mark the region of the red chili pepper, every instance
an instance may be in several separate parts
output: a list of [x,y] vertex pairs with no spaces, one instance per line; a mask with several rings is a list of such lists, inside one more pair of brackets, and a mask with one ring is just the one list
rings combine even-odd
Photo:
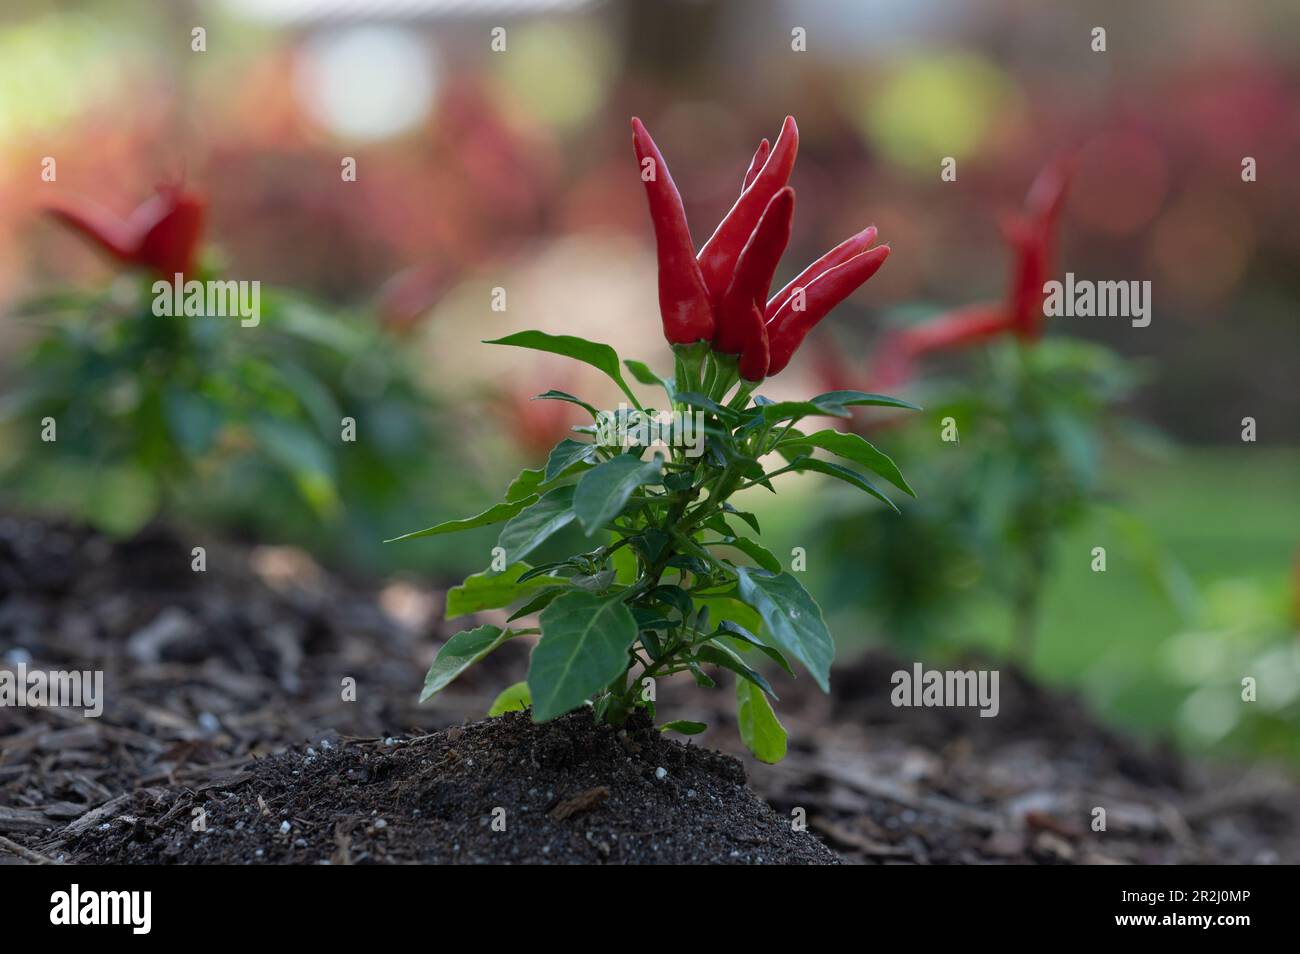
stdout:
[[802,296],[792,294],[767,324],[770,346],[769,377],[784,369],[808,332],[837,305],[875,274],[889,254],[889,246],[880,246],[858,254],[844,262],[825,271],[803,289]]
[[165,187],[136,208],[125,221],[97,204],[82,199],[72,200],[48,210],[56,217],[90,239],[113,257],[127,265],[147,269],[170,280],[175,273],[190,274],[202,232],[205,203],[199,196],[186,193],[175,187]]
[[1014,333],[1023,340],[1032,341],[1041,336],[1045,295],[1043,287],[1049,277],[1055,252],[1055,241],[1071,171],[1071,160],[1063,157],[1056,160],[1042,170],[1031,185],[1026,201],[1024,215],[1009,222],[1004,228],[1004,233],[1016,252],[1016,265],[1008,304]]
[[936,319],[902,330],[893,337],[898,353],[909,360],[935,352],[960,348],[996,337],[1013,328],[1005,309],[995,305],[974,305],[949,312]]
[[789,241],[794,210],[794,191],[786,186],[772,198],[737,263],[733,277],[720,306],[712,350],[724,354],[742,354],[755,334],[754,311],[758,312],[757,328],[765,327],[764,307],[779,260]]
[[852,236],[841,243],[808,266],[798,276],[779,291],[768,303],[766,309],[767,320],[771,320],[790,297],[796,289],[805,288],[823,273],[868,249],[877,237],[877,228],[873,225]]
[[1016,253],[1011,286],[1004,302],[967,306],[943,314],[924,323],[886,336],[873,369],[873,387],[891,387],[911,375],[913,362],[929,353],[970,346],[1009,332],[1024,341],[1034,341],[1042,334],[1044,286],[1049,275],[1057,230],[1070,174],[1070,159],[1062,158],[1051,163],[1037,176],[1028,193],[1023,214],[1008,219],[1002,231]]
[[770,362],[770,344],[762,309],[757,305],[751,305],[743,332],[745,338],[745,342],[738,361],[738,372],[744,380],[754,382],[761,381],[767,375]]
[[770,151],[770,142],[764,137],[760,142],[744,177],[742,185],[742,193],[748,189],[761,170],[767,159]]
[[798,130],[793,118],[787,115],[781,133],[761,168],[699,252],[698,261],[710,301],[716,306],[720,304],[734,273],[736,264],[766,207],[776,193],[786,185],[793,166],[798,147]]
[[710,297],[697,262],[682,201],[661,153],[639,119],[632,118],[633,143],[647,197],[655,235],[658,260],[659,303],[666,338],[672,344],[690,344],[700,340],[712,340],[715,323]]

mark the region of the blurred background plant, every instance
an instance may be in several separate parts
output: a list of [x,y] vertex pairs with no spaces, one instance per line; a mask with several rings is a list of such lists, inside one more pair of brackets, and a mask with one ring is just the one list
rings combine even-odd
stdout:
[[[296,540],[379,573],[388,559],[446,568],[447,577],[481,567],[492,541],[460,541],[444,554],[376,542],[411,523],[472,511],[568,423],[528,400],[528,382],[555,380],[565,366],[477,346],[528,326],[616,343],[624,353],[652,353],[658,342],[653,247],[638,182],[629,177],[628,115],[641,115],[673,152],[675,178],[695,222],[716,221],[734,200],[744,157],[785,113],[797,114],[803,133],[796,187],[800,206],[787,262],[802,262],[873,221],[894,250],[871,293],[832,316],[845,368],[874,369],[886,335],[1005,291],[997,212],[1014,204],[1038,168],[1068,148],[1076,172],[1064,214],[1063,259],[1080,278],[1153,280],[1155,319],[1134,330],[1126,321],[1059,319],[1039,346],[999,342],[949,364],[926,362],[914,391],[928,413],[907,427],[872,430],[870,439],[909,462],[919,498],[899,518],[840,511],[836,489],[816,481],[756,507],[774,551],[808,550],[807,585],[832,615],[840,639],[891,640],[929,655],[974,646],[1000,653],[1015,629],[1004,586],[1019,556],[990,553],[1002,534],[1030,514],[986,516],[980,536],[969,526],[988,501],[963,482],[981,456],[1004,483],[1025,479],[1001,455],[1029,453],[1047,438],[1071,483],[1050,505],[1065,514],[1080,493],[1105,504],[1088,508],[1059,529],[1058,554],[1043,573],[1032,667],[1038,677],[1079,688],[1114,720],[1199,744],[1278,751],[1249,713],[1275,726],[1273,738],[1296,739],[1295,708],[1237,710],[1233,725],[1186,732],[1189,707],[1207,714],[1231,667],[1254,665],[1219,639],[1186,637],[1257,617],[1215,616],[1223,591],[1252,593],[1251,606],[1284,606],[1300,537],[1300,393],[1294,387],[1300,181],[1300,9],[1284,0],[1190,0],[1033,5],[1020,0],[863,4],[855,0],[13,0],[0,13],[0,357],[5,404],[43,375],[70,382],[44,401],[74,401],[116,466],[63,498],[74,511],[127,528],[168,501],[160,483],[198,498],[176,503],[229,532]],[[147,301],[132,280],[109,281],[102,261],[35,212],[66,194],[124,209],[158,182],[182,178],[206,194],[221,277],[263,280],[261,328],[217,333],[193,322],[134,317]],[[0,455],[26,478],[6,491],[7,503],[64,488],[29,416],[0,431]],[[1123,391],[1129,364],[1142,368],[1142,388],[1122,400],[1124,417],[1156,425],[1178,448],[1155,456],[1096,428]],[[394,443],[342,450],[313,390]],[[126,362],[143,347],[237,369],[236,377],[204,375],[200,364],[172,379]],[[1274,612],[1248,641],[1258,658],[1295,646],[1295,622]],[[793,368],[764,391],[774,398],[810,393],[812,371]],[[83,373],[87,362],[117,361],[117,377],[134,383],[112,392]],[[472,473],[440,470],[446,440],[469,447]],[[131,410],[154,420],[139,446],[117,442]],[[569,387],[603,406],[618,402],[597,376]],[[231,420],[205,454],[205,401]],[[1050,414],[1017,424],[995,410],[1039,401]],[[298,396],[276,362],[298,366],[320,385]],[[946,405],[958,420],[961,445],[936,440]],[[521,445],[521,456],[493,472],[487,448]],[[942,509],[961,483],[972,500],[959,521]],[[93,289],[18,311],[53,288]],[[299,436],[254,432],[266,414]],[[1107,573],[1090,570],[1093,546],[1107,546]],[[130,505],[91,503],[115,484]],[[381,365],[391,376],[387,392],[367,390]],[[1091,29],[1107,28],[1108,51],[1090,49]],[[859,565],[863,545],[895,563]],[[1242,442],[1243,418],[1257,419],[1257,441]],[[956,158],[957,181],[940,179],[944,157]],[[506,28],[506,51],[493,52],[491,29]],[[206,29],[206,52],[192,51],[193,28]],[[1252,157],[1258,181],[1242,182],[1242,159]],[[356,160],[356,182],[339,175],[345,156]],[[45,181],[42,160],[57,160],[57,180]],[[505,311],[493,310],[493,289],[508,295]],[[793,30],[804,31],[806,52],[792,49]]]

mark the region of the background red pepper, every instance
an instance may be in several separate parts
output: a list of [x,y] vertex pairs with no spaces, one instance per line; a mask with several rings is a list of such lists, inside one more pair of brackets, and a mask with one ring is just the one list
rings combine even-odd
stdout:
[[151,271],[170,280],[177,272],[187,276],[192,272],[201,237],[206,203],[199,195],[184,192],[176,187],[164,187],[134,210],[126,221],[87,199],[72,199],[51,207],[50,213],[79,232],[120,262]]

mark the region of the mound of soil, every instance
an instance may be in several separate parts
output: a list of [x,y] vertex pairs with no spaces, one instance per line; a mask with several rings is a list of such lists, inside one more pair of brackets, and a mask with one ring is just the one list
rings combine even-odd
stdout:
[[[814,838],[788,829],[795,808],[843,861],[867,863],[1300,863],[1300,790],[1293,771],[1260,763],[1245,768],[1188,758],[1105,727],[1077,698],[991,660],[962,667],[1002,669],[1000,716],[982,720],[974,710],[894,708],[891,673],[913,663],[877,649],[835,668],[829,698],[807,680],[774,677],[791,751],[778,766],[756,764],[739,745],[729,674],[717,673],[720,691],[703,691],[687,676],[662,681],[658,716],[702,720],[711,728],[686,747],[634,726],[628,749],[616,734],[567,721],[542,728],[518,717],[440,731],[483,716],[499,689],[524,677],[529,640],[512,640],[425,705],[416,705],[422,677],[442,641],[473,620],[440,621],[439,592],[426,582],[357,583],[330,574],[298,550],[230,545],[158,527],[129,540],[110,540],[83,527],[31,516],[0,515],[0,667],[103,670],[105,697],[101,719],[69,709],[0,707],[0,864],[62,860],[146,862],[384,860],[826,860]],[[736,762],[709,754],[709,748],[737,755],[758,798],[745,791]],[[207,572],[191,570],[191,547],[207,546]],[[195,808],[206,811],[208,834],[191,831]],[[506,832],[492,831],[491,809],[505,808]],[[1107,830],[1092,830],[1097,807],[1107,810]]]
[[[594,724],[588,712],[578,712],[540,726],[520,712],[415,738],[320,745],[260,760],[229,781],[199,791],[145,790],[118,808],[115,818],[88,827],[66,845],[75,861],[90,863],[589,863],[634,864],[741,863],[834,864],[837,857],[807,831],[796,831],[747,788],[743,766],[733,758],[666,739],[644,718],[620,730]],[[193,830],[197,809],[203,813],[203,831]]]

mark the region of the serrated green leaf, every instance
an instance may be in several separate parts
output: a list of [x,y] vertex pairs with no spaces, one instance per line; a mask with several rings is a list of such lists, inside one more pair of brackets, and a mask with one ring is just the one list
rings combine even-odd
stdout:
[[823,691],[829,691],[829,670],[834,657],[834,643],[825,623],[819,606],[796,579],[789,573],[774,574],[746,567],[737,567],[739,596],[742,600],[757,611],[764,623],[764,633],[758,638],[773,644],[785,654],[801,662],[808,670]]
[[626,606],[617,598],[603,598],[583,591],[573,591],[558,598],[541,613],[542,637],[533,651],[527,681],[534,703],[533,717],[536,722],[545,721],[576,708],[622,673],[629,663],[628,650],[637,637],[636,621]]
[[511,630],[503,630],[493,625],[485,625],[456,633],[442,646],[428,672],[419,701],[423,702],[446,686],[472,665],[483,658],[515,635]]

